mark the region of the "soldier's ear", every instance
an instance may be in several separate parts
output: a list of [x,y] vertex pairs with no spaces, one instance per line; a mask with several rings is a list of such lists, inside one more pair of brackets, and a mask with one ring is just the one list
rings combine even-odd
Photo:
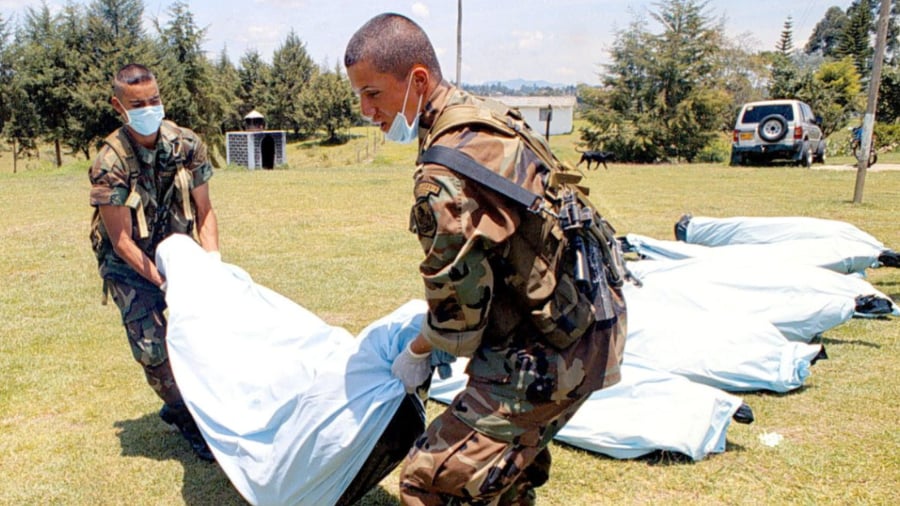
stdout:
[[428,87],[429,83],[432,78],[431,74],[425,66],[417,65],[412,68],[412,84],[418,94],[424,94]]
[[112,106],[117,113],[122,116],[127,118],[127,114],[126,110],[116,96],[112,96],[109,101]]

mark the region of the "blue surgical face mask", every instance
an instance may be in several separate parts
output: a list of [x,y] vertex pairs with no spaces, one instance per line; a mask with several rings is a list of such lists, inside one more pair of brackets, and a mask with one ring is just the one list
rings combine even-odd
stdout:
[[143,136],[149,136],[155,134],[159,129],[165,114],[163,106],[161,105],[150,106],[128,110],[125,111],[128,119],[127,124],[139,134]]
[[411,124],[407,124],[405,114],[405,108],[411,87],[413,75],[411,75],[408,84],[401,112],[397,113],[388,131],[385,135],[386,139],[399,143],[408,144],[417,138],[418,134],[418,126],[422,101],[425,96],[420,96],[415,115]]

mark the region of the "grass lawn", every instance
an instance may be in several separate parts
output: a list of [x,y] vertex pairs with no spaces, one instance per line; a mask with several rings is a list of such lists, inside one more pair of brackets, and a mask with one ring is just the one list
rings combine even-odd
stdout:
[[[100,283],[87,237],[89,220],[87,162],[74,160],[57,169],[33,162],[13,174],[8,151],[0,159],[0,504],[120,505],[244,504],[218,467],[196,460],[183,440],[156,417],[160,405],[131,356],[115,307],[100,305]],[[650,504],[897,504],[900,500],[900,381],[900,322],[893,320],[853,320],[823,335],[830,359],[817,363],[803,388],[788,394],[757,393],[741,395],[757,416],[754,425],[731,424],[726,451],[699,462],[685,462],[668,454],[623,462],[554,443],[554,476],[539,492],[540,505]],[[322,148],[311,144],[289,145],[289,168],[254,172],[232,167],[217,170],[210,189],[219,219],[223,259],[247,270],[255,280],[296,301],[328,321],[356,333],[368,323],[423,293],[416,269],[422,251],[407,229],[414,147],[377,143],[370,129],[358,129],[358,137],[344,146]],[[724,164],[635,166],[613,163],[608,170],[589,171],[586,180],[594,199],[621,234],[630,232],[671,239],[673,225],[684,212],[707,216],[811,216],[852,222],[895,249],[900,249],[900,171],[867,173],[863,204],[853,205],[854,171],[818,171],[790,167],[730,168]],[[884,293],[900,300],[900,268],[871,270],[869,280]],[[396,504],[396,472],[365,498],[363,504]],[[574,163],[573,135],[553,138],[556,153]],[[766,447],[758,437],[768,431],[785,436],[779,447]],[[433,416],[441,407],[432,403],[428,412]]]

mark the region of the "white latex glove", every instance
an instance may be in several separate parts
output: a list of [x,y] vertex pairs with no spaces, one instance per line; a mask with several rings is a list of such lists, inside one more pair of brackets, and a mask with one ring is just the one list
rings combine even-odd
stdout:
[[411,394],[431,376],[432,372],[430,361],[430,352],[419,354],[412,352],[408,344],[404,350],[395,359],[392,365],[391,370],[392,374],[397,378],[401,380],[405,387],[406,392]]

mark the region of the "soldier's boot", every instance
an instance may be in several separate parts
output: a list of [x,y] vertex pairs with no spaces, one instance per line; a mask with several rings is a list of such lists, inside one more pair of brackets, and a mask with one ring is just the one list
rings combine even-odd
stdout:
[[216,460],[204,439],[190,413],[183,402],[170,405],[165,403],[159,413],[160,418],[166,423],[177,427],[184,439],[188,441],[195,455],[202,460],[212,462]]

